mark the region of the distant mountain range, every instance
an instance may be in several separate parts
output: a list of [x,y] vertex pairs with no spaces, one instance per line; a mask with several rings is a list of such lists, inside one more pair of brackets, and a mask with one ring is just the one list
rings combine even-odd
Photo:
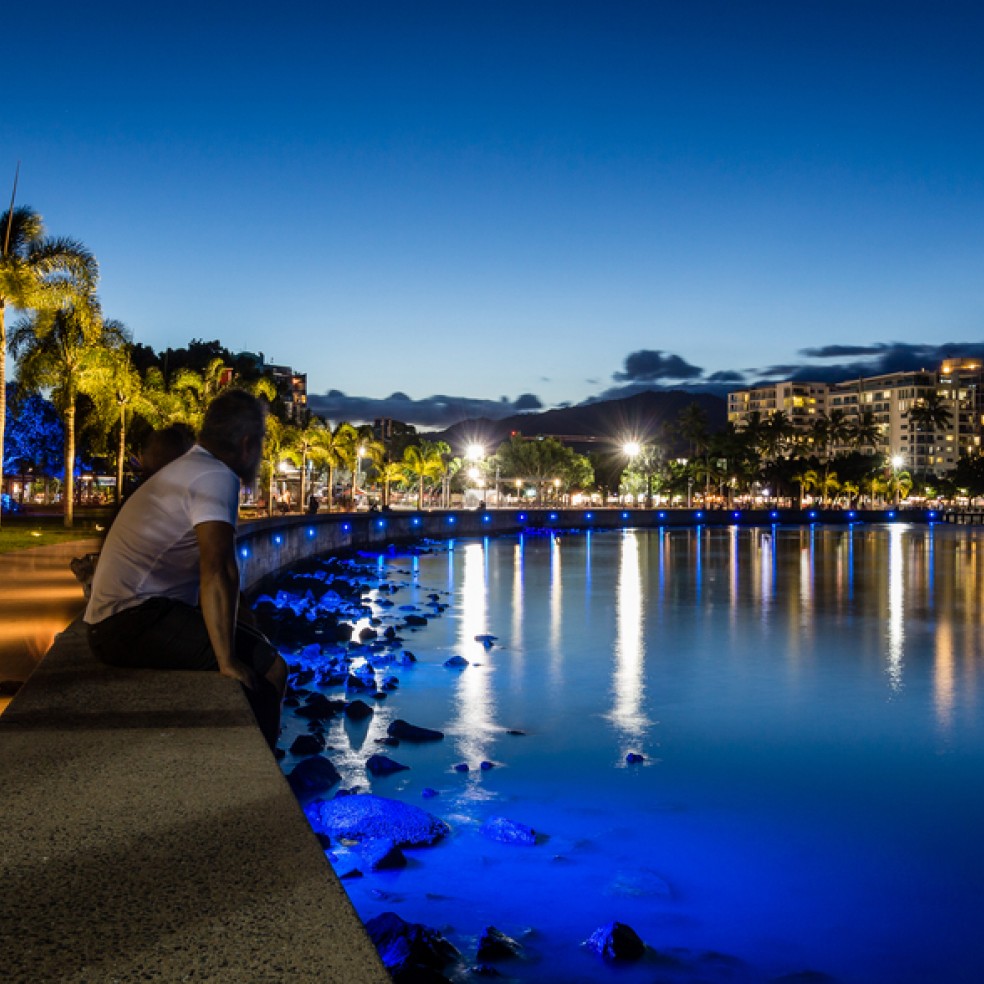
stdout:
[[497,420],[484,418],[462,421],[440,432],[427,434],[428,439],[445,440],[459,454],[467,444],[481,444],[490,452],[514,432],[527,437],[556,436],[581,453],[611,448],[632,440],[658,439],[672,442],[666,449],[671,453],[685,451],[686,441],[679,436],[676,425],[681,413],[692,404],[699,405],[707,417],[709,429],[713,431],[723,427],[727,418],[727,404],[724,398],[704,393],[696,394],[680,390],[648,391],[624,398],[583,404],[536,413],[524,413]]

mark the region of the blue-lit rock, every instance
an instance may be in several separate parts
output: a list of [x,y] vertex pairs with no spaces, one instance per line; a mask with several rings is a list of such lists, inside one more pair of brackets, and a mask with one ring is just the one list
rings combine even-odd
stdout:
[[492,817],[480,829],[481,834],[489,839],[503,843],[528,846],[536,845],[536,831],[527,825],[501,817]]
[[523,947],[514,939],[503,933],[493,926],[488,926],[480,938],[477,949],[476,959],[480,961],[494,961],[513,958],[519,956]]
[[374,754],[366,761],[366,768],[373,776],[378,777],[386,776],[401,771],[409,770],[409,766],[398,762],[384,755]]
[[488,634],[475,635],[475,641],[481,643],[486,650],[491,649],[497,640],[496,636]]
[[363,842],[360,851],[361,857],[365,865],[371,870],[388,870],[406,867],[407,860],[401,849],[390,838],[380,838]]
[[402,719],[396,719],[389,725],[387,732],[390,736],[403,741],[416,742],[425,742],[443,740],[444,732],[411,724]]
[[341,777],[329,759],[319,756],[305,759],[301,762],[286,776],[287,781],[298,800],[303,801],[322,794],[339,782]]
[[606,960],[616,962],[639,960],[645,953],[645,944],[634,930],[626,924],[614,921],[597,929],[585,943],[587,948]]
[[392,976],[394,982],[428,984],[448,979],[440,972],[461,957],[459,951],[437,931],[419,923],[408,923],[392,912],[386,912],[366,922],[366,929],[370,938],[376,947],[385,966]]
[[334,839],[343,838],[360,841],[376,839],[388,839],[400,847],[426,846],[436,843],[450,832],[449,826],[443,821],[417,806],[374,795],[361,794],[330,800],[319,800],[309,803],[304,810],[313,828],[326,833]]
[[346,705],[344,713],[347,718],[354,721],[361,721],[372,716],[374,712],[372,708],[363,701],[358,699],[352,701]]
[[633,752],[628,752],[625,758],[626,764],[638,764],[644,762],[645,758],[642,754]]
[[289,749],[292,755],[302,756],[317,755],[325,749],[325,740],[322,735],[313,733],[298,736],[291,745]]
[[446,660],[443,665],[449,668],[462,668],[469,665],[469,661],[461,655],[455,655]]

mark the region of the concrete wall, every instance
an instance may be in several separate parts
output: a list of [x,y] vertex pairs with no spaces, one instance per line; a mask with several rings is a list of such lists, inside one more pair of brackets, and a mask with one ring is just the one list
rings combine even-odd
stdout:
[[519,533],[526,529],[554,528],[558,530],[681,527],[698,525],[725,526],[801,525],[815,523],[837,525],[859,522],[889,522],[924,523],[938,521],[942,515],[926,510],[844,510],[840,509],[778,510],[705,510],[538,509],[532,510],[449,511],[323,514],[312,517],[292,516],[254,521],[243,525],[237,538],[242,585],[247,592],[263,578],[308,557],[358,549],[379,549],[391,544],[426,538],[442,539]]

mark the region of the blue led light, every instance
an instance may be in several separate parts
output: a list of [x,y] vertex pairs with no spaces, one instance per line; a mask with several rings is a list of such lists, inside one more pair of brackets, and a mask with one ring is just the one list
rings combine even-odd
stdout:
[[549,514],[549,520],[552,521],[556,521],[557,519],[557,515],[554,511]]
[[247,547],[242,547],[240,551],[240,556],[245,559],[249,557],[249,551]]
[[854,510],[849,510],[847,515],[849,516],[847,517],[852,519],[854,518],[856,514]]
[[527,520],[527,514],[525,513],[519,513],[518,517],[519,521],[524,522]]
[[779,517],[779,512],[774,510],[770,513],[770,517],[774,519]]
[[482,518],[483,523],[489,523],[491,520],[491,516],[487,514],[484,514]]
[[385,527],[385,520],[383,519],[377,519],[376,524],[377,528],[381,529]]
[[276,534],[273,538],[275,545],[281,545],[283,541],[282,535]]
[[623,511],[621,515],[621,519],[625,520],[629,519],[629,513],[624,511]]
[[308,528],[307,532],[307,536],[310,538],[314,538],[316,534],[316,532],[314,528]]
[[816,518],[817,514],[816,512],[812,510],[808,512],[808,517],[812,519]]
[[934,511],[929,511],[928,515],[930,519],[932,519],[936,517],[936,512]]
[[740,511],[734,511],[733,514],[733,518],[735,519],[739,519],[740,517]]
[[588,511],[585,515],[585,519],[589,521],[593,519],[593,513]]
[[696,517],[699,518],[703,518],[703,511],[697,511],[696,513]]
[[416,527],[420,525],[422,520],[418,517],[414,517],[412,520],[412,525]]
[[449,524],[453,525],[456,521],[456,517],[452,516],[449,516],[447,520]]
[[666,515],[665,511],[660,511],[658,514],[658,518],[663,519],[665,519]]
[[890,518],[894,519],[895,517],[895,511],[889,511],[888,514],[888,518]]
[[347,523],[344,523],[342,527],[343,531],[347,533],[352,531],[351,530],[351,524]]

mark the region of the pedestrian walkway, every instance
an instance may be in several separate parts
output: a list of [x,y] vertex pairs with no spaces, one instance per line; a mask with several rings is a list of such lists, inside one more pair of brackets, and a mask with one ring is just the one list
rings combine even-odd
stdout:
[[[29,676],[50,646],[54,638],[84,607],[82,588],[70,570],[69,563],[72,558],[99,549],[100,539],[91,538],[0,554],[0,683],[9,681],[22,682]],[[10,701],[10,696],[0,696],[0,714]]]

